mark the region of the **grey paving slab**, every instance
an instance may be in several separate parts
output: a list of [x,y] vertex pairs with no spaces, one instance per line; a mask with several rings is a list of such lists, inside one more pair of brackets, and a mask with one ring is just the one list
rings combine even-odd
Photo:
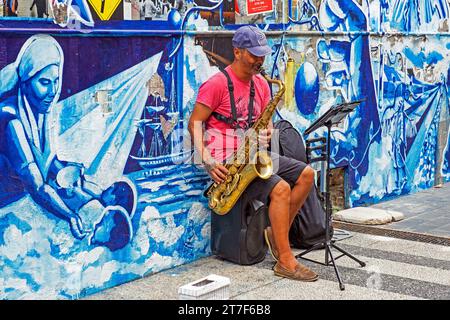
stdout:
[[408,195],[401,196],[395,199],[377,204],[374,206],[378,208],[382,208],[397,209],[404,213],[406,217],[422,213],[426,213],[431,210],[441,209],[446,210],[450,214],[450,204],[450,183],[446,183],[442,188],[432,188]]
[[[369,272],[379,275],[380,282],[383,282],[383,277],[386,275],[390,275],[427,282],[435,284],[440,284],[449,286],[449,294],[450,292],[450,270],[446,270],[435,268],[400,262],[389,260],[377,259],[365,256],[358,256],[368,265],[363,269]],[[354,267],[354,263],[349,259],[338,259],[338,265],[346,266],[350,268]],[[380,285],[380,289],[382,289],[382,285]]]
[[423,219],[420,215],[417,216],[408,218],[398,222],[394,222],[388,225],[391,226],[415,226],[424,224],[428,222],[428,220],[427,219]]
[[436,228],[438,226],[436,224],[428,223],[421,223],[423,224],[409,226],[413,232],[415,232],[423,234],[427,234],[431,235],[433,234],[432,230]]
[[[367,266],[363,268],[359,267],[355,268],[353,263],[352,267],[348,267],[342,264],[343,259],[338,264],[339,272],[342,280],[345,285],[356,285],[362,287],[366,287],[390,292],[436,300],[450,299],[450,286],[427,281],[382,273],[376,266]],[[333,268],[329,266],[318,266],[316,269],[321,279],[330,280],[336,280],[337,278]],[[334,289],[332,286],[330,290]]]
[[445,231],[449,231],[450,233],[450,223],[444,224],[443,223],[439,225],[437,229],[443,230]]
[[321,279],[312,283],[295,282],[283,279],[272,283],[262,288],[234,297],[235,299],[240,300],[248,299],[253,300],[415,300],[422,299],[417,297],[389,292],[370,288],[351,285],[347,284],[344,292],[338,289],[335,281]]
[[341,244],[358,246],[364,250],[364,248],[369,248],[376,249],[388,252],[396,252],[401,253],[412,252],[417,256],[428,258],[443,259],[441,260],[450,261],[450,247],[431,244],[388,237],[358,233],[352,233],[352,237],[336,243],[339,245]]
[[430,233],[434,235],[444,237],[448,237],[446,238],[450,237],[450,230],[448,229],[444,230],[437,228],[438,229],[434,229],[430,230]]
[[406,240],[366,235],[364,236],[371,237],[377,237],[380,239],[386,238],[387,239],[394,239],[392,240],[381,240],[378,242],[366,245],[369,248],[375,248],[381,250],[392,252],[406,253],[410,252],[417,256],[428,258],[438,259],[448,261],[450,261],[450,247],[432,244]]
[[350,253],[364,261],[365,258],[369,258],[390,261],[401,263],[405,263],[417,266],[421,266],[438,269],[450,271],[450,262],[444,259],[439,259],[440,257],[433,258],[407,253],[404,251],[394,252],[396,251],[391,251],[381,250],[377,247],[373,248],[364,247],[364,248],[346,244],[341,244],[340,247],[346,251]]
[[427,212],[419,214],[417,217],[422,219],[429,220],[431,220],[428,222],[435,222],[435,219],[439,219],[444,218],[447,222],[450,218],[450,214],[447,213],[440,210],[428,210]]
[[210,274],[217,274],[233,279],[233,285],[230,289],[230,295],[234,296],[242,294],[276,280],[272,270],[273,261],[269,258],[258,264],[251,266],[242,266],[218,259],[215,256],[198,260],[195,265],[189,264],[179,267],[167,270],[108,290],[90,297],[86,297],[86,299],[163,299],[174,300],[178,299],[178,288],[183,285],[204,277]]

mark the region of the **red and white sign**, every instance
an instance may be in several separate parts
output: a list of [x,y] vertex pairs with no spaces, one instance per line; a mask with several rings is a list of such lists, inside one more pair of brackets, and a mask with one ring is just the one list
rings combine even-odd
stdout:
[[273,0],[247,0],[247,10],[249,15],[254,14],[258,14],[265,13],[273,11]]
[[[239,3],[245,2],[245,8],[241,8],[242,10],[242,14],[245,15],[251,15],[272,12],[274,8],[273,7],[273,0],[247,0],[243,1],[239,1]],[[236,12],[240,14],[240,11],[236,0]]]

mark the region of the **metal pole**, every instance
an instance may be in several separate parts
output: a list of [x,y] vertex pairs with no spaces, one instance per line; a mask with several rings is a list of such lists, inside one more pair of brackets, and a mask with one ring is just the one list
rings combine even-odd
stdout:
[[331,241],[330,236],[331,211],[330,188],[330,175],[331,177],[330,168],[330,148],[331,142],[330,144],[331,138],[331,126],[332,126],[331,122],[327,122],[326,125],[328,129],[327,144],[327,148],[326,152],[327,156],[326,163],[327,163],[326,174],[326,191],[325,195],[326,207],[326,230],[325,263],[328,267],[329,263],[329,259],[330,249],[329,245]]

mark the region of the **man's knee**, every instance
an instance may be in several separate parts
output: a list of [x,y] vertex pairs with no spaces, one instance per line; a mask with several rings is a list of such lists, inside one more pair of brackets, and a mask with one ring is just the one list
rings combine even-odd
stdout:
[[313,185],[315,181],[315,170],[309,166],[306,166],[304,170],[302,172],[297,180],[297,184],[298,183],[309,185]]
[[275,186],[272,190],[270,194],[270,197],[271,201],[282,201],[289,200],[290,196],[291,189],[289,184],[284,180],[280,180]]

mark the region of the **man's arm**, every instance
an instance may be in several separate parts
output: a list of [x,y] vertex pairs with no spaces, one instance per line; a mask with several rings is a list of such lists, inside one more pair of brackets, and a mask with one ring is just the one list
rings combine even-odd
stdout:
[[8,152],[8,158],[12,165],[23,182],[27,191],[29,192],[34,201],[53,214],[70,222],[76,236],[82,237],[81,223],[76,213],[70,210],[54,189],[44,181],[44,178],[37,165],[33,156],[32,152],[25,135],[22,125],[19,120],[15,119],[10,121],[7,126],[6,133],[8,144],[7,148]]
[[211,155],[209,151],[205,146],[204,141],[204,124],[206,120],[211,116],[212,110],[206,106],[200,103],[196,103],[193,111],[189,120],[188,128],[195,148],[198,153],[201,157],[202,161],[205,165],[206,169],[215,182],[220,183],[225,179],[228,172],[226,168],[221,164],[216,161]]

